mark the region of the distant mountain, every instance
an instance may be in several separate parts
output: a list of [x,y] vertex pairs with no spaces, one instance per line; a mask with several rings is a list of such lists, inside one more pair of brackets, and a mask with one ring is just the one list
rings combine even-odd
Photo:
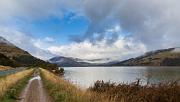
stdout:
[[164,49],[153,51],[148,52],[141,56],[122,61],[114,61],[106,63],[88,63],[88,62],[81,59],[69,57],[62,57],[64,56],[55,57],[49,60],[50,63],[53,63],[59,65],[57,66],[68,67],[81,67],[102,66],[180,66],[180,48],[170,48],[168,49]]
[[110,66],[117,63],[119,61],[115,61],[104,63],[97,63],[102,61],[101,60],[105,61],[103,60],[105,59],[99,59],[89,60],[85,60],[77,58],[67,57],[62,56],[58,56],[58,57],[51,58],[50,60],[47,60],[51,63],[56,64],[61,67],[88,67],[103,66]]
[[164,49],[148,52],[141,56],[134,58],[133,58],[123,61],[113,64],[111,65],[114,66],[180,66],[180,48],[171,48],[167,49]]
[[49,69],[53,69],[55,68],[56,70],[57,66],[48,62],[46,62],[33,56],[26,51],[23,50],[17,47],[2,37],[0,37],[0,65],[6,65],[14,67],[23,66],[30,66],[41,67]]
[[74,58],[68,57],[59,56],[57,57],[52,58],[48,61],[51,63],[57,64],[58,66],[65,67],[79,67],[92,66],[93,64],[85,62],[83,62],[83,60],[76,58]]

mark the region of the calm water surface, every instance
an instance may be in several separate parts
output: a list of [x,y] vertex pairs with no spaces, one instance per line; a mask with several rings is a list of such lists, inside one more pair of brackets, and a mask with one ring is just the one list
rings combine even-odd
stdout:
[[143,85],[147,83],[147,81],[154,84],[155,83],[157,83],[172,80],[176,80],[180,79],[180,67],[65,67],[65,73],[64,77],[67,81],[68,80],[74,84],[75,84],[82,88],[87,88],[93,85],[95,81],[100,80],[115,82],[120,83],[125,82],[123,83],[128,83],[133,82],[138,79],[141,79]]

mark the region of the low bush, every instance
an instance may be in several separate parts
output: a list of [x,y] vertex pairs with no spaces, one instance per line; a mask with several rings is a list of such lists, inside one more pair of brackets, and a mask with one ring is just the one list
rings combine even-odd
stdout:
[[125,83],[120,84],[112,83],[111,82],[97,81],[94,85],[93,87],[89,88],[90,91],[100,93],[100,94],[104,94],[108,99],[108,100],[112,100],[115,102],[123,101],[124,102],[180,102],[180,87],[178,84],[178,82],[160,83],[156,85],[147,85],[143,86],[139,85],[139,81],[129,84],[123,84]]

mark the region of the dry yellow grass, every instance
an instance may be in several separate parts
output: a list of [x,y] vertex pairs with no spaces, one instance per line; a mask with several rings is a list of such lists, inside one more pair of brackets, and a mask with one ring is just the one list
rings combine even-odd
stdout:
[[109,97],[110,101],[112,98],[117,101],[114,102],[120,102],[118,101],[123,99],[126,102],[180,102],[180,96],[179,98],[180,92],[180,87],[178,83],[178,81],[174,82],[170,82],[162,83],[164,82],[154,85],[156,84],[150,84],[142,86],[140,84],[140,80],[137,80],[136,82],[128,84],[120,83],[121,84],[108,82],[101,81],[97,81],[94,85],[94,86],[88,89],[94,92],[101,93],[103,93],[107,96],[105,97]]
[[65,102],[110,102],[108,99],[107,101],[105,96],[101,94],[97,94],[96,92],[90,92],[86,90],[83,90],[79,89],[74,85],[60,77],[44,69],[41,69],[41,75],[46,88],[47,88],[50,94],[54,99],[55,102],[62,102],[60,101]]
[[25,77],[29,75],[33,72],[33,69],[29,69],[24,71],[22,71],[11,75],[5,76],[7,77],[0,78],[0,98],[4,96],[7,90],[14,85],[19,81]]
[[87,90],[82,90],[73,85],[69,82],[58,76],[57,76],[50,72],[44,69],[41,69],[41,73],[43,81],[50,94],[54,99],[54,102],[179,102],[180,98],[179,97],[180,93],[180,89],[179,85],[175,82],[165,84],[161,83],[156,85],[147,85],[143,86],[139,85],[139,80],[136,82],[128,84],[120,84],[108,82],[98,81],[94,84],[95,85]]
[[12,69],[12,67],[8,66],[4,66],[0,65],[0,71]]

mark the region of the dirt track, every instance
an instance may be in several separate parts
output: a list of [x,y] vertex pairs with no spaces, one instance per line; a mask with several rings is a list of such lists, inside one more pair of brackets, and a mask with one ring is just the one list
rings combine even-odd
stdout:
[[28,84],[21,94],[19,98],[21,99],[17,102],[52,102],[50,97],[47,93],[45,89],[44,90],[43,85],[41,79],[39,75],[39,71],[37,69],[34,73],[33,78],[29,80],[29,83]]

